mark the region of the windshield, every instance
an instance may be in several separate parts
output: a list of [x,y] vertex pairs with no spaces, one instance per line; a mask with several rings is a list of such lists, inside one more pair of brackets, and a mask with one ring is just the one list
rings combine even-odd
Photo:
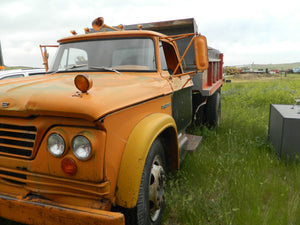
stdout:
[[86,71],[91,70],[109,70],[107,69],[123,71],[156,71],[156,64],[154,43],[152,39],[148,38],[125,38],[123,39],[107,39],[76,42],[61,44],[59,48],[55,59],[50,71],[67,71],[82,70]]

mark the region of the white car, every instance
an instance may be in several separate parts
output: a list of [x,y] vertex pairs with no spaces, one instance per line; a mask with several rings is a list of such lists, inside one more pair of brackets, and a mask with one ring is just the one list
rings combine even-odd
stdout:
[[24,77],[32,76],[37,75],[41,75],[45,74],[45,69],[19,69],[15,70],[11,70],[1,71],[0,74],[0,80],[15,78]]

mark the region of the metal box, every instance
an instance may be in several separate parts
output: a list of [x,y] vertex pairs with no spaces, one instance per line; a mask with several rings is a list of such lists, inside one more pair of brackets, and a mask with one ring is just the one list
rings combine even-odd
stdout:
[[300,107],[296,105],[283,105],[271,104],[270,107],[269,125],[268,136],[270,142],[271,142],[279,156],[283,158],[295,159],[300,157]]

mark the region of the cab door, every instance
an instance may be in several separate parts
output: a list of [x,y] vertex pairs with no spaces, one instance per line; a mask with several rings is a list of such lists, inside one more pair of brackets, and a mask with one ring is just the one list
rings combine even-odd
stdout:
[[183,72],[182,65],[178,66],[179,59],[178,54],[175,50],[174,46],[172,44],[165,41],[160,41],[160,49],[161,63],[162,73],[167,74],[171,87],[173,91],[172,98],[172,115],[177,125],[178,133],[185,130],[186,127],[191,124],[192,118],[192,86],[193,84],[188,75],[181,76]]

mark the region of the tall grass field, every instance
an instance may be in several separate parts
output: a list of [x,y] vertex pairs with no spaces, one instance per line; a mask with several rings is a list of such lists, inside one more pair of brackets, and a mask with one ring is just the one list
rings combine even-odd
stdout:
[[274,224],[283,225],[292,225],[300,224],[300,164],[294,163],[279,159],[267,138],[268,130],[270,104],[294,104],[294,98],[300,98],[300,78],[285,78],[271,79],[260,81],[245,81],[237,83],[225,83],[221,91],[222,117],[220,128],[211,130],[204,128],[191,128],[192,133],[204,136],[199,148],[195,153],[188,155],[184,160],[180,171],[170,176],[166,199],[166,208],[164,214],[164,225],[185,224],[213,224],[222,225],[239,224],[270,225]]
[[[169,176],[167,189],[166,204],[163,220],[163,225],[196,225],[200,224],[223,225],[295,225],[300,224],[300,164],[294,163],[279,159],[267,138],[268,130],[270,104],[293,104],[295,98],[300,98],[300,74],[298,78],[281,78],[259,81],[255,80],[229,83],[224,83],[221,93],[222,109],[222,116],[220,128],[210,130],[206,128],[191,127],[190,131],[195,134],[203,136],[203,140],[197,151],[186,156],[181,166],[181,170]],[[0,225],[17,225],[18,223],[0,219]]]

